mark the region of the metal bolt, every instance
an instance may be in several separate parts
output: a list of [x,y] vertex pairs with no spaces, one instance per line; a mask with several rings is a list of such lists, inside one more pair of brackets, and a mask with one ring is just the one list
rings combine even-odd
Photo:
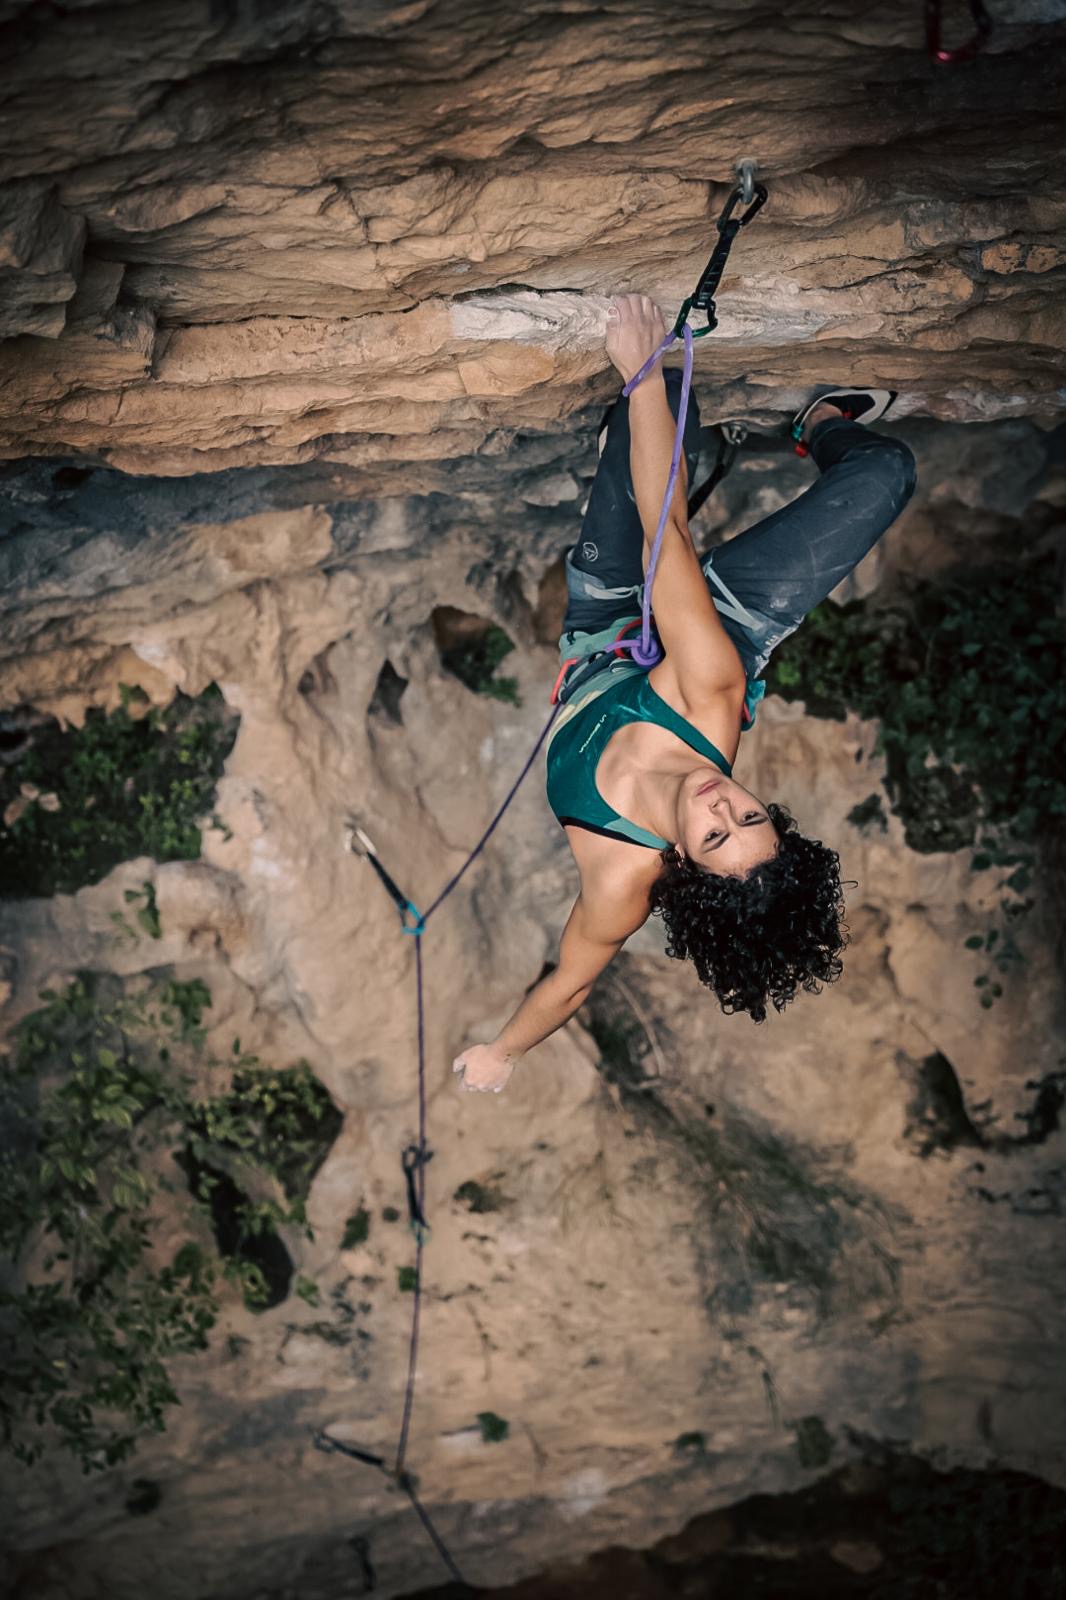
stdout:
[[755,194],[755,176],[758,163],[753,158],[744,158],[737,162],[735,168],[736,177],[741,191],[741,198],[745,206],[752,204]]

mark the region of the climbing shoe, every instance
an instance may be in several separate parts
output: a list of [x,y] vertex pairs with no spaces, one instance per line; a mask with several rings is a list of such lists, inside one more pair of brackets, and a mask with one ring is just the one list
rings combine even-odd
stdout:
[[882,389],[862,389],[854,390],[841,388],[825,391],[808,403],[795,417],[790,430],[797,454],[807,456],[809,451],[803,435],[807,420],[814,409],[824,402],[829,402],[838,407],[844,419],[868,425],[880,419],[885,414],[896,398],[896,392]]

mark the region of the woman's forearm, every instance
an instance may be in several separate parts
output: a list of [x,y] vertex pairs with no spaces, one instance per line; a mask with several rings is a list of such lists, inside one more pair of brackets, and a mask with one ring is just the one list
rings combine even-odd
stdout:
[[[657,527],[669,473],[676,428],[667,399],[665,382],[660,367],[644,379],[629,397],[630,447],[631,471],[637,506],[645,534],[644,560],[646,567]],[[687,527],[687,471],[683,452],[671,502],[672,519],[682,528]]]
[[571,983],[562,979],[558,969],[546,977],[531,990],[495,1041],[496,1047],[508,1055],[517,1057],[523,1055],[566,1023],[587,999],[592,985],[587,985],[575,991]]

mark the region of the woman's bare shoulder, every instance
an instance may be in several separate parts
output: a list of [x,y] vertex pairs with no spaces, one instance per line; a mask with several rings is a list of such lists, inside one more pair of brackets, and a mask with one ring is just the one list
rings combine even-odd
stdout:
[[658,696],[696,728],[719,749],[731,764],[739,745],[746,684],[743,676],[735,682],[713,690],[700,697],[691,692],[683,693],[667,657],[649,673],[649,683]]
[[565,832],[581,876],[581,896],[587,907],[613,926],[627,926],[627,935],[643,924],[650,912],[649,897],[651,888],[663,869],[658,852],[621,839],[617,840],[583,829],[567,825]]

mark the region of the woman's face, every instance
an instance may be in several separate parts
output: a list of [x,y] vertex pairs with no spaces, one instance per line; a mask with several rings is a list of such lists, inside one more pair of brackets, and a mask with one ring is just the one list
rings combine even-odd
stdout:
[[777,832],[763,803],[736,782],[708,765],[687,776],[679,792],[677,824],[678,847],[698,866],[714,874],[744,876],[752,868],[775,854],[778,846]]

